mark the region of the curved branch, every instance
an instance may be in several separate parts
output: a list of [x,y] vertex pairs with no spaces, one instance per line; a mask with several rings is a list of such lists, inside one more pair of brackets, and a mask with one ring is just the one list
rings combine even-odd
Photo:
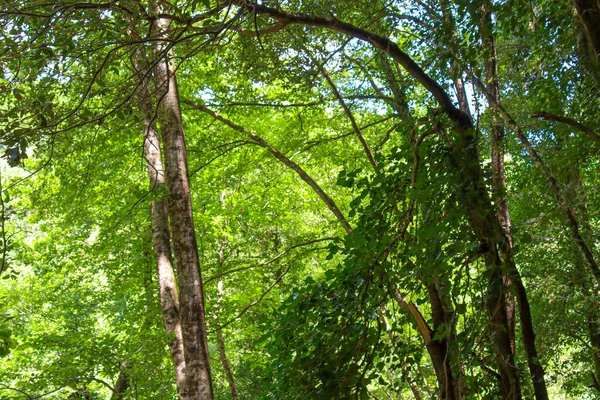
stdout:
[[279,283],[280,283],[285,276],[290,270],[293,264],[290,264],[280,276],[276,278],[270,286],[263,292],[259,298],[253,301],[246,306],[234,317],[218,327],[214,330],[217,331],[221,330],[224,328],[234,322],[245,314],[249,309],[257,304]]
[[307,174],[304,169],[275,148],[261,137],[241,126],[220,115],[201,104],[186,100],[183,100],[183,102],[205,113],[222,122],[237,131],[249,136],[260,146],[266,149],[284,164],[296,172],[300,176],[303,181],[307,183],[328,207],[349,234],[352,230],[352,228],[333,200],[327,195],[314,179]]
[[600,144],[600,135],[599,135],[591,129],[575,120],[564,116],[561,116],[545,112],[536,112],[530,117],[535,118],[539,118],[548,120],[555,121],[567,124],[579,130],[585,134],[598,144]]
[[335,84],[328,73],[323,66],[321,68],[322,73],[332,90],[350,121],[354,131],[362,146],[369,160],[375,171],[375,172],[380,173],[379,167],[369,146],[365,139],[359,126],[356,120],[349,107],[343,99]]
[[324,28],[345,34],[369,43],[381,51],[388,54],[408,72],[431,93],[458,129],[465,130],[472,128],[472,121],[470,117],[454,105],[450,97],[443,87],[426,73],[409,55],[401,50],[397,44],[390,39],[357,27],[351,24],[341,21],[334,17],[325,17],[313,16],[289,12],[241,0],[234,0],[233,3],[251,12],[268,15],[282,24],[297,24]]

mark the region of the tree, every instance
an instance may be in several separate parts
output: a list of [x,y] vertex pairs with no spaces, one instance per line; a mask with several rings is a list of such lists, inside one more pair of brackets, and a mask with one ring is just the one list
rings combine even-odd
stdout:
[[[24,298],[5,301],[0,341],[8,367],[0,369],[6,395],[135,398],[366,398],[439,397],[445,399],[587,397],[599,396],[597,289],[597,213],[598,91],[592,3],[499,1],[336,2],[200,1],[45,2],[25,0],[3,5],[2,147],[11,170],[2,174],[3,293],[29,290]],[[58,303],[44,289],[62,287],[65,295]]]

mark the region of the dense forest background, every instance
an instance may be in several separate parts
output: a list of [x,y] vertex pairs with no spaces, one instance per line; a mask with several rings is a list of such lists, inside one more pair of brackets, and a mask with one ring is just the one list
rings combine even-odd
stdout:
[[342,0],[329,2],[312,0],[0,0],[0,218],[0,398],[5,399],[534,399],[600,399],[600,157],[600,3],[596,0]]

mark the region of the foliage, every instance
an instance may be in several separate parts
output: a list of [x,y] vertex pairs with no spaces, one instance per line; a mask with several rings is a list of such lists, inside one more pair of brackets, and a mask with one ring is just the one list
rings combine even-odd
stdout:
[[[598,313],[598,288],[574,237],[563,209],[573,210],[583,240],[597,258],[600,217],[598,143],[572,125],[531,116],[541,112],[570,117],[597,133],[600,107],[592,62],[579,37],[581,28],[569,2],[509,0],[495,1],[296,1],[199,1],[169,2],[168,13],[175,36],[172,46],[185,132],[195,226],[204,287],[215,399],[230,399],[229,379],[221,366],[216,331],[220,329],[241,399],[297,399],[437,397],[443,390],[432,350],[441,345],[465,399],[501,398],[496,336],[485,304],[502,283],[492,277],[512,273],[506,257],[512,257],[529,299],[537,348],[551,398],[600,398],[600,387],[594,388],[593,316]],[[139,86],[131,61],[136,50],[151,55],[152,5],[145,1],[99,2],[55,2],[20,0],[1,5],[0,128],[3,268],[0,272],[0,388],[1,398],[111,398],[120,376],[128,377],[124,398],[177,398],[177,391],[163,323],[152,247],[151,202],[169,197],[168,190],[148,188],[142,119],[135,99]],[[347,23],[392,40],[454,99],[460,79],[465,82],[475,138],[470,144],[436,96],[383,49],[325,26],[309,26],[271,17],[257,5]],[[473,227],[475,217],[497,213],[503,198],[510,209],[512,253],[501,253],[500,271],[489,266],[489,249]],[[501,105],[515,124],[498,111],[484,92],[491,53],[481,36],[494,35]],[[518,317],[514,359],[525,399],[534,396]],[[493,136],[499,126],[504,132],[506,189],[498,188],[493,178]],[[566,203],[558,202],[545,171],[532,157],[516,128],[521,130],[557,182]],[[274,155],[275,150],[302,169],[335,204],[328,204],[303,175]],[[467,204],[480,184],[486,204]],[[203,111],[199,104],[244,129],[235,129]],[[493,14],[491,29],[481,24],[485,4]],[[473,168],[481,172],[474,185],[465,178]],[[510,283],[501,295],[514,296],[518,290]],[[352,229],[346,228],[332,208],[336,208]],[[473,149],[476,166],[465,158]]]

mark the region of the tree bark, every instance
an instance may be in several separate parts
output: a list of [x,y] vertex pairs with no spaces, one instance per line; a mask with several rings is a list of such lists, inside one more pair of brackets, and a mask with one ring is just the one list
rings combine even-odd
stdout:
[[[497,208],[497,217],[507,239],[509,248],[513,248],[513,240],[511,232],[511,222],[508,203],[506,196],[506,183],[504,157],[505,153],[504,140],[505,131],[496,114],[492,114],[491,132],[491,153],[492,187],[493,198]],[[488,90],[499,97],[499,91],[497,53],[495,43],[495,38],[491,31],[492,27],[491,14],[488,4],[484,4],[481,8],[482,14],[480,24],[480,33],[483,44],[490,54],[484,61]],[[508,291],[506,294],[507,314],[512,351],[515,355],[516,306],[514,295]],[[509,275],[504,275],[505,286],[509,287],[514,283]],[[509,260],[511,255],[500,249],[503,260]]]
[[[522,336],[535,393],[536,400],[547,400],[548,396],[543,368],[539,361],[529,303],[526,291],[519,273],[513,260],[512,254],[513,240],[510,230],[511,222],[508,203],[506,197],[506,183],[504,159],[504,128],[495,111],[492,117],[491,144],[492,172],[492,184],[495,202],[497,206],[497,218],[506,239],[499,248],[500,254],[505,265],[509,266],[503,278],[505,286],[514,286],[519,304]],[[479,9],[481,13],[479,27],[481,39],[489,55],[484,61],[487,86],[487,91],[497,99],[501,98],[500,94],[498,74],[498,59],[492,21],[491,6],[486,0]],[[505,300],[506,304],[509,337],[513,356],[515,352],[515,297],[507,291]]]
[[[235,380],[226,351],[225,342],[222,333],[222,329],[217,329],[216,333],[218,342],[219,352],[219,356],[222,367],[227,378],[228,383],[232,400],[239,400],[239,396]],[[218,248],[217,255],[218,273],[223,274],[224,253],[227,241],[224,239],[220,239],[219,250]],[[220,279],[217,286],[218,290],[218,294],[215,318],[218,326],[219,324],[219,318],[221,311],[221,302],[224,296],[223,281]],[[223,194],[222,199],[225,198]]]
[[[171,357],[175,371],[175,378],[179,399],[187,399],[186,372],[179,312],[178,296],[171,256],[169,224],[166,199],[157,199],[152,201],[151,210],[152,232],[152,243],[158,278],[160,305],[166,335],[171,338],[168,343]],[[160,193],[160,190],[165,190],[165,178],[159,137],[155,122],[155,110],[150,82],[151,72],[148,65],[145,54],[142,49],[137,49],[132,60],[137,86],[137,103],[141,114],[144,131],[144,142],[143,147],[147,165],[150,187],[152,191]]]
[[[187,376],[189,398],[196,399],[211,400],[213,397],[207,339],[203,289],[193,215],[184,130],[180,107],[176,76],[171,58],[171,45],[168,18],[157,18],[152,25],[152,35],[158,39],[154,42],[153,51],[155,63],[155,78],[156,94],[159,105],[158,112],[165,155],[166,182],[169,191],[168,206],[173,243],[173,247],[178,273],[180,295],[179,299],[182,334]],[[157,14],[164,12],[159,5],[153,10]]]
[[129,388],[129,379],[124,365],[122,365],[116,383],[114,384],[113,393],[111,400],[124,400],[124,394]]
[[600,64],[600,24],[597,23],[600,19],[600,3],[596,0],[571,0],[576,11],[577,18],[579,19],[589,50],[593,59],[593,64],[597,69]]
[[600,3],[596,0],[571,0],[574,9],[574,13],[578,20],[580,37],[578,43],[579,56],[582,66],[591,76],[597,88],[600,88],[600,26],[597,21],[600,20]]
[[[400,307],[408,313],[416,323],[432,362],[438,385],[440,391],[439,398],[446,400],[458,400],[462,399],[460,388],[456,384],[452,370],[448,353],[448,341],[446,337],[439,339],[433,339],[435,333],[429,326],[423,317],[417,306],[413,304],[409,304],[397,289],[395,295],[396,300]],[[432,300],[432,314],[439,315],[434,309],[436,308]],[[434,292],[436,298],[440,299],[434,286],[430,293]]]

